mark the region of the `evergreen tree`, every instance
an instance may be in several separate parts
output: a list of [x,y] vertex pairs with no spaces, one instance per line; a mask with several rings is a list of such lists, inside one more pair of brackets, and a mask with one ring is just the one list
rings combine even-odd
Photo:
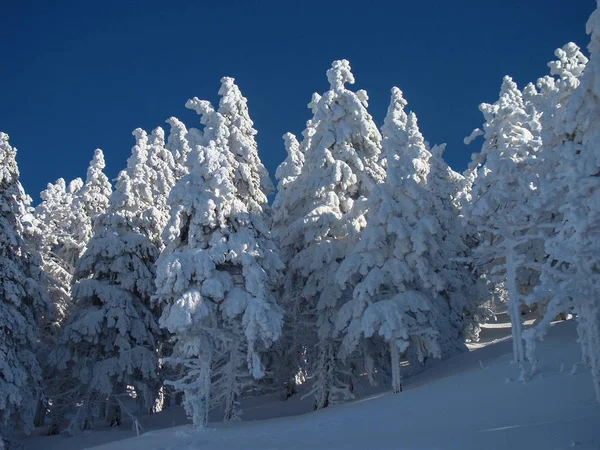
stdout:
[[154,291],[155,262],[159,252],[156,244],[152,239],[156,225],[153,216],[155,201],[152,188],[156,185],[148,157],[147,134],[138,128],[134,133],[136,140],[127,168],[119,174],[115,190],[111,196],[108,211],[97,219],[93,238],[89,242],[85,254],[78,260],[73,289],[74,311],[65,325],[59,348],[52,354],[52,360],[59,369],[66,370],[76,377],[84,403],[72,425],[74,430],[91,427],[96,406],[108,399],[107,422],[119,423],[119,404],[127,386],[134,386],[140,408],[147,411],[153,406],[159,384],[156,337],[159,333],[158,323],[151,310],[150,299]]
[[404,110],[406,103],[399,89],[394,88],[390,105],[383,128],[383,148],[387,158],[387,173],[386,182],[377,186],[367,201],[367,225],[360,239],[342,264],[337,275],[337,282],[345,289],[351,287],[354,296],[340,309],[336,322],[336,328],[343,333],[342,355],[348,355],[378,334],[388,342],[393,392],[401,392],[400,358],[410,347],[420,361],[431,356],[440,357],[442,353],[441,342],[446,353],[459,346],[462,338],[461,311],[457,311],[451,303],[451,296],[464,296],[464,274],[449,259],[453,253],[462,250],[463,246],[453,238],[454,229],[444,229],[437,216],[436,201],[443,198],[438,191],[438,197],[428,190],[429,162],[431,155],[418,128],[416,117],[413,113],[407,115]]
[[[280,255],[286,267],[294,256],[295,248],[290,245],[281,245],[287,235],[290,224],[296,221],[302,213],[302,203],[293,203],[289,189],[300,174],[304,165],[305,154],[316,131],[317,117],[313,116],[306,124],[306,129],[302,132],[303,138],[301,144],[293,134],[287,133],[283,136],[288,157],[277,169],[276,176],[279,182],[276,196],[273,203],[273,221],[272,232],[280,247]],[[307,373],[306,360],[305,355],[306,351],[305,344],[311,340],[306,338],[310,330],[303,326],[298,319],[300,314],[298,297],[290,298],[290,292],[280,289],[280,296],[286,307],[282,337],[276,345],[273,369],[275,383],[286,388],[286,399],[297,392],[297,385]],[[314,115],[317,111],[321,97],[318,93],[314,93],[308,106]]]
[[465,209],[468,216],[480,234],[481,243],[476,250],[477,259],[488,264],[490,274],[495,280],[505,282],[508,294],[509,310],[512,326],[514,358],[515,362],[523,362],[525,357],[522,333],[523,329],[521,315],[523,300],[521,286],[527,283],[527,250],[531,245],[537,219],[534,208],[531,207],[532,199],[539,183],[535,168],[535,159],[541,143],[539,138],[537,116],[526,110],[522,93],[508,75],[503,82],[498,102],[491,104],[483,104],[479,107],[485,116],[484,133],[485,141],[480,154],[474,158],[472,170],[478,170],[472,192],[472,200]]
[[50,283],[50,295],[54,311],[53,318],[58,326],[67,316],[71,303],[70,299],[72,278],[75,269],[73,263],[78,259],[82,246],[76,239],[74,235],[73,225],[77,220],[73,206],[73,200],[84,183],[78,178],[67,185],[62,177],[53,184],[49,183],[46,189],[40,194],[41,202],[35,209],[35,215],[42,231],[40,246],[43,259],[43,270],[48,275]]
[[16,151],[9,143],[8,134],[0,133],[0,253],[0,347],[0,441],[10,439],[13,431],[22,429],[29,433],[33,427],[33,419],[39,395],[42,372],[35,355],[39,330],[38,324],[48,312],[48,300],[40,267],[41,263],[39,256],[28,251],[23,239],[24,227],[20,220],[26,211],[27,198],[19,181],[19,172],[15,158]]
[[327,74],[331,87],[314,106],[315,116],[311,122],[310,142],[306,148],[303,170],[293,183],[289,184],[286,206],[294,215],[286,236],[281,241],[282,254],[291,255],[288,263],[282,300],[287,311],[297,312],[298,316],[290,319],[304,329],[303,343],[312,379],[311,393],[315,394],[315,408],[322,408],[339,399],[352,396],[352,376],[337,358],[339,340],[334,338],[333,322],[335,314],[347,293],[342,291],[334,281],[335,274],[345,255],[348,236],[361,231],[364,221],[361,206],[376,184],[383,181],[385,174],[379,163],[381,151],[381,135],[366,109],[368,97],[363,90],[355,93],[345,88],[345,83],[355,83],[347,60],[334,62]]
[[172,152],[165,146],[164,131],[159,126],[151,134],[148,144],[148,174],[149,184],[151,191],[152,204],[147,206],[146,212],[150,215],[149,219],[148,236],[160,251],[164,248],[161,235],[169,220],[169,210],[168,199],[171,190],[177,180],[179,166],[174,157]]
[[[600,310],[597,298],[600,292],[600,228],[600,162],[600,122],[599,118],[600,104],[600,92],[598,80],[600,76],[600,1],[588,21],[586,28],[591,37],[589,46],[590,60],[579,79],[580,83],[571,96],[564,112],[564,120],[555,127],[557,131],[565,130],[558,137],[556,178],[551,182],[559,186],[558,191],[565,193],[564,201],[559,210],[563,215],[563,221],[556,234],[546,241],[550,264],[545,267],[546,277],[554,280],[555,295],[559,297],[570,297],[577,316],[578,339],[582,348],[583,361],[590,366],[597,399],[600,403]],[[553,187],[544,186],[547,190]]]
[[237,163],[237,178],[234,182],[239,196],[246,199],[251,211],[255,209],[262,210],[268,202],[267,197],[275,191],[268,173],[266,169],[259,158],[257,144],[255,138],[257,132],[253,127],[253,123],[250,118],[247,103],[247,99],[243,96],[234,79],[229,77],[223,77],[221,81],[221,87],[219,91],[220,99],[218,111],[225,119],[229,134],[229,148]]
[[204,146],[194,146],[188,158],[190,173],[178,181],[170,196],[171,218],[163,236],[166,246],[158,262],[157,295],[163,310],[160,324],[174,334],[175,344],[170,362],[183,364],[185,369],[183,378],[169,382],[184,392],[184,407],[196,426],[205,427],[211,406],[220,402],[226,419],[237,418],[239,398],[251,375],[255,380],[265,375],[261,354],[281,333],[282,312],[275,302],[273,291],[277,281],[276,275],[282,268],[259,202],[248,198],[249,193],[262,196],[247,187],[260,178],[234,154],[231,145],[239,141],[231,137],[231,124],[241,122],[232,112],[228,118],[215,110],[209,103],[195,98],[186,105],[198,112],[205,127],[203,134]]
[[106,212],[109,204],[109,199],[112,192],[112,187],[107,177],[103,172],[105,165],[104,156],[102,150],[96,149],[87,171],[87,177],[82,187],[78,192],[73,201],[73,206],[77,220],[74,225],[74,232],[76,239],[80,246],[80,252],[71,263],[75,267],[77,260],[84,252],[87,244],[93,235],[94,230],[95,220],[102,214]]
[[48,281],[48,289],[52,310],[41,325],[40,347],[38,346],[38,358],[43,371],[43,393],[36,412],[35,425],[39,427],[43,424],[49,404],[53,405],[50,409],[52,423],[48,431],[50,435],[58,433],[65,411],[61,402],[64,393],[73,387],[73,381],[68,377],[60,376],[52,365],[48,363],[49,352],[55,347],[61,331],[61,326],[70,314],[72,308],[71,293],[72,278],[75,270],[74,263],[79,257],[83,245],[75,238],[74,225],[78,220],[73,207],[73,200],[84,183],[78,177],[67,186],[63,179],[59,179],[55,184],[51,184],[40,194],[42,201],[35,209],[35,217],[39,231],[38,248],[40,249],[43,262],[42,267]]
[[445,144],[432,147],[428,162],[429,170],[426,187],[430,194],[434,214],[442,231],[437,235],[443,239],[439,242],[443,256],[437,263],[446,284],[445,289],[438,294],[444,301],[439,303],[442,310],[437,316],[438,326],[448,338],[441,341],[442,357],[448,357],[465,350],[464,341],[478,341],[480,331],[480,324],[486,322],[490,315],[489,304],[492,296],[490,291],[491,287],[486,278],[481,276],[472,262],[471,236],[472,230],[462,215],[463,199],[469,191],[469,183],[464,176],[451,169],[443,159]]

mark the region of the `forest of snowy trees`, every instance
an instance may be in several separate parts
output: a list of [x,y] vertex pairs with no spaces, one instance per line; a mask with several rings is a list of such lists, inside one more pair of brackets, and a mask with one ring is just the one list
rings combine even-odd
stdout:
[[[573,42],[557,49],[548,74],[520,89],[508,75],[503,79],[497,102],[480,104],[484,122],[464,142],[483,142],[463,175],[452,170],[443,160],[444,145],[428,144],[400,89],[393,87],[386,118],[380,129],[368,111],[368,95],[364,90],[352,91],[354,78],[348,60],[334,61],[327,73],[330,90],[313,96],[308,106],[312,114],[300,139],[289,133],[283,135],[287,157],[276,171],[276,189],[260,158],[247,102],[233,78],[222,78],[218,106],[194,97],[184,105],[198,114],[200,127],[189,128],[176,118],[168,118],[169,131],[134,129],[134,145],[126,165],[112,185],[106,175],[103,151],[95,150],[84,180],[58,180],[41,193],[41,201],[35,208],[20,184],[15,149],[5,133],[0,133],[0,438],[9,443],[15,434],[46,424],[49,434],[90,430],[98,420],[117,426],[125,413],[139,417],[182,404],[195,426],[206,427],[209,412],[218,408],[225,421],[241,417],[240,399],[279,391],[284,399],[298,394],[311,398],[316,410],[359,395],[361,386],[386,385],[400,394],[404,367],[421,371],[435,358],[447,358],[466,350],[499,303],[506,303],[512,326],[514,358],[524,383],[536,373],[536,344],[558,316],[575,315],[583,364],[591,369],[596,398],[600,399],[600,2],[587,24],[589,60]],[[536,315],[534,325],[524,328],[522,316],[526,311]]]

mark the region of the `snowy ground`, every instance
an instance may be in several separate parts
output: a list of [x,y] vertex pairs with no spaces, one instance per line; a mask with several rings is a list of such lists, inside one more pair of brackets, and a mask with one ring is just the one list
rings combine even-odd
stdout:
[[511,362],[511,343],[506,337],[510,330],[508,324],[491,324],[486,328],[483,339],[492,345],[473,347],[471,352],[458,356],[406,381],[404,392],[397,395],[384,392],[318,412],[303,413],[310,410],[310,402],[297,400],[289,402],[280,401],[276,396],[261,398],[245,405],[244,421],[230,424],[215,423],[208,431],[195,432],[188,426],[175,426],[186,422],[185,415],[179,409],[153,415],[146,425],[147,432],[139,437],[128,438],[135,434],[130,430],[95,430],[91,435],[72,438],[64,437],[32,436],[26,440],[26,449],[65,450],[87,448],[103,444],[98,450],[216,449],[220,450],[317,449],[491,450],[498,449],[520,450],[600,449],[600,406],[595,403],[589,371],[582,366],[574,375],[570,372],[580,354],[575,338],[575,323],[571,321],[554,325],[546,340],[538,346],[540,359],[539,373],[526,384],[516,381],[520,371]]

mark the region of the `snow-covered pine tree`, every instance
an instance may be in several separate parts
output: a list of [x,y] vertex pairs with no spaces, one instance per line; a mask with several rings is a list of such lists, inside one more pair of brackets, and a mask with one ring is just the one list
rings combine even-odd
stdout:
[[152,408],[160,384],[158,365],[156,337],[160,332],[157,321],[151,310],[150,299],[154,291],[155,262],[159,253],[156,244],[153,240],[156,224],[154,220],[155,200],[153,193],[155,182],[148,157],[147,134],[138,128],[134,133],[136,141],[126,169],[119,174],[115,190],[111,196],[108,210],[96,220],[95,231],[84,255],[78,260],[73,289],[73,313],[66,323],[60,344],[51,357],[57,367],[74,375],[79,383],[80,399],[84,402],[72,424],[73,431],[91,426],[94,410],[108,400],[106,418],[109,423],[119,423],[118,409],[127,386],[133,386],[142,412]]
[[63,179],[59,179],[53,184],[49,183],[47,189],[40,194],[42,201],[35,209],[34,217],[39,230],[38,246],[43,261],[42,268],[48,280],[48,291],[52,310],[41,325],[40,343],[37,356],[43,371],[43,392],[36,416],[36,427],[43,424],[48,405],[52,404],[51,413],[52,423],[49,429],[50,434],[58,433],[63,411],[60,402],[61,394],[72,388],[73,382],[67,377],[57,376],[55,368],[48,363],[48,354],[55,346],[61,331],[61,326],[70,313],[72,304],[71,297],[72,278],[75,270],[74,263],[79,257],[83,244],[79,242],[74,234],[74,225],[77,221],[73,204],[74,197],[84,184],[79,177],[67,185]]
[[442,357],[448,357],[457,351],[465,350],[464,341],[478,341],[480,324],[485,322],[490,315],[489,303],[492,297],[490,287],[485,278],[480,278],[472,263],[470,243],[471,229],[461,214],[463,200],[470,188],[468,180],[462,175],[452,170],[443,158],[445,144],[431,148],[431,156],[428,161],[429,169],[426,186],[431,195],[434,214],[442,230],[440,246],[444,257],[438,262],[442,265],[440,269],[447,286],[440,294],[449,308],[443,308],[443,313],[437,315],[439,329],[447,329],[445,335],[450,338],[441,341]]
[[[238,402],[250,374],[255,380],[265,375],[261,355],[281,334],[282,314],[273,294],[277,274],[282,268],[259,201],[252,201],[246,195],[267,199],[257,182],[260,178],[247,162],[252,158],[239,158],[230,146],[239,144],[239,137],[232,137],[231,132],[242,132],[231,126],[241,121],[230,109],[226,109],[228,117],[214,110],[210,103],[193,98],[185,106],[197,111],[204,125],[203,146],[195,145],[187,158],[190,173],[177,182],[170,195],[171,219],[163,235],[166,246],[158,262],[157,283],[157,297],[164,310],[159,323],[173,333],[175,342],[171,362],[185,367],[183,378],[169,382],[184,392],[184,406],[196,427],[204,427],[207,423],[209,410],[214,403],[221,403],[226,420],[239,416]],[[247,146],[245,156],[254,154]]]
[[38,400],[41,377],[41,369],[36,358],[36,349],[39,332],[38,324],[44,315],[48,315],[49,304],[43,275],[40,270],[41,262],[39,255],[30,253],[27,249],[22,236],[24,231],[21,218],[26,211],[27,198],[19,181],[19,172],[15,158],[16,150],[10,145],[8,134],[0,133],[0,291],[0,374],[0,440],[9,440],[13,431],[21,429],[29,433],[33,427],[33,419]]
[[305,162],[300,174],[289,186],[285,207],[294,214],[287,235],[281,239],[282,254],[289,256],[282,299],[287,311],[298,311],[300,316],[291,320],[304,329],[303,342],[312,382],[311,391],[315,397],[315,407],[320,409],[335,401],[352,396],[352,375],[342,365],[337,356],[339,340],[334,338],[334,316],[345,294],[334,281],[336,271],[345,256],[348,235],[362,231],[364,220],[360,206],[376,185],[384,180],[385,173],[379,164],[381,152],[381,136],[366,108],[367,96],[365,91],[352,92],[344,87],[346,83],[355,83],[348,61],[342,60],[333,63],[327,74],[331,87],[314,105],[315,116],[310,123],[310,140],[305,152]]
[[528,262],[525,254],[533,239],[536,222],[535,210],[530,206],[538,181],[535,169],[535,156],[540,147],[539,126],[536,114],[532,114],[526,110],[522,94],[510,77],[506,76],[503,81],[498,102],[491,104],[481,104],[480,108],[486,121],[483,128],[485,140],[481,152],[474,157],[471,169],[476,176],[471,194],[472,200],[463,210],[479,232],[481,243],[476,249],[476,256],[480,264],[488,263],[491,279],[505,282],[508,294],[509,310],[512,325],[514,360],[520,362],[524,361],[521,310],[523,299],[521,292],[523,270]]
[[411,346],[420,361],[430,356],[441,357],[440,340],[456,345],[457,337],[450,336],[451,325],[440,329],[439,324],[449,320],[451,311],[444,296],[448,285],[443,275],[450,275],[450,271],[444,265],[448,256],[444,239],[448,238],[434,214],[434,198],[427,188],[430,153],[418,128],[416,117],[413,113],[407,115],[404,110],[406,103],[399,88],[393,88],[391,101],[383,128],[383,148],[387,158],[387,175],[385,183],[378,185],[367,202],[367,225],[358,241],[340,267],[336,279],[343,289],[352,289],[352,298],[342,306],[336,318],[336,327],[344,336],[341,349],[343,357],[350,354],[378,335],[388,342],[393,392],[401,392],[400,358]]
[[537,81],[539,92],[531,85],[528,90],[529,95],[524,97],[540,115],[542,146],[539,150],[535,167],[540,180],[540,187],[532,205],[535,209],[538,223],[537,231],[541,236],[537,241],[536,251],[541,254],[535,267],[539,280],[533,292],[526,297],[528,305],[537,308],[538,318],[535,324],[523,333],[526,344],[526,355],[534,371],[536,362],[535,349],[535,341],[544,337],[551,323],[559,316],[569,312],[573,306],[571,296],[558,294],[562,291],[559,286],[561,279],[559,267],[562,263],[552,258],[548,258],[545,243],[550,242],[564,223],[562,207],[566,202],[568,184],[560,181],[562,177],[560,163],[563,154],[562,145],[571,139],[566,129],[566,115],[572,94],[578,86],[588,60],[574,43],[569,43],[555,51],[555,55],[558,59],[549,63],[550,74]]
[[237,165],[236,179],[234,183],[239,196],[245,200],[251,210],[263,211],[268,202],[267,197],[274,192],[274,187],[267,171],[259,158],[257,144],[255,138],[257,132],[253,127],[253,123],[249,115],[247,100],[242,94],[234,79],[229,77],[222,77],[221,82],[221,87],[219,91],[220,99],[218,111],[225,119],[229,133],[228,142],[230,152],[234,155]]
[[[301,361],[302,348],[301,339],[301,330],[296,328],[298,313],[294,308],[297,304],[293,302],[286,302],[293,307],[285,311],[284,322],[281,339],[275,345],[273,351],[273,363],[271,369],[273,373],[273,382],[277,387],[286,386],[286,399],[296,393],[296,375],[300,372],[303,365]],[[289,223],[294,220],[294,211],[288,211],[286,203],[288,192],[288,188],[300,174],[304,163],[304,155],[303,150],[295,135],[286,132],[283,137],[287,154],[287,158],[279,166],[276,171],[276,179],[278,180],[277,193],[273,203],[273,221],[272,232],[275,239],[279,242],[285,237]],[[284,264],[294,255],[279,254]],[[282,295],[281,289],[279,293],[280,299]]]
[[35,209],[35,215],[42,232],[40,246],[43,259],[43,269],[49,278],[50,284],[50,295],[54,311],[53,320],[58,325],[67,317],[70,304],[72,277],[75,269],[73,264],[78,258],[82,250],[82,244],[76,240],[73,231],[73,225],[77,220],[73,206],[73,200],[84,183],[78,178],[70,182],[68,186],[61,177],[54,184],[49,183],[46,190],[40,192],[41,202]]
[[[276,178],[278,181],[277,193],[273,203],[273,223],[272,228],[274,237],[280,242],[286,237],[289,224],[296,220],[301,212],[292,208],[292,201],[288,197],[288,189],[300,174],[304,165],[306,151],[310,146],[312,138],[315,134],[318,121],[316,115],[321,97],[318,93],[313,93],[311,101],[307,106],[313,113],[313,118],[307,121],[305,130],[302,132],[303,138],[300,143],[292,133],[286,133],[283,137],[287,155],[286,159],[279,166],[276,171]],[[293,255],[293,246],[288,246],[280,249],[282,260],[286,266]],[[292,254],[287,255],[283,253],[283,250],[292,250]]]
[[565,201],[559,210],[563,215],[563,222],[555,235],[545,242],[551,264],[544,268],[555,281],[556,296],[571,297],[577,317],[579,341],[582,348],[583,361],[590,366],[597,399],[600,403],[600,308],[598,300],[600,289],[600,121],[600,0],[597,7],[588,20],[586,28],[591,37],[589,46],[590,60],[579,80],[579,84],[568,102],[560,130],[565,130],[559,139],[563,143],[557,147],[557,155],[560,159],[557,168],[557,177],[552,181],[565,191]]
[[[73,206],[77,220],[74,224],[74,234],[81,250],[77,258],[78,259],[84,252],[87,244],[93,235],[96,217],[106,212],[112,191],[112,187],[107,177],[103,172],[105,165],[104,156],[102,150],[96,149],[87,171],[87,177],[82,187],[78,192],[73,201]],[[71,264],[75,266],[77,259]]]
[[[318,121],[316,114],[321,96],[317,93],[313,93],[311,102],[307,105],[314,117],[307,121],[305,129],[302,133],[303,138],[300,143],[292,133],[287,133],[283,136],[288,157],[277,169],[276,177],[279,182],[276,196],[273,203],[273,220],[272,233],[279,244],[287,237],[289,225],[298,219],[302,211],[302,204],[288,204],[288,188],[300,174],[304,165],[305,153],[311,142],[312,138],[315,134]],[[299,322],[299,306],[298,297],[290,298],[290,292],[280,291],[280,297],[286,305],[282,337],[275,346],[273,370],[275,384],[286,387],[285,397],[288,398],[297,392],[297,385],[305,376],[307,372],[305,353],[306,353],[307,333],[311,332]],[[280,256],[286,268],[295,251],[293,246],[280,246]]]
[[[156,247],[161,251],[164,247],[161,235],[168,222],[170,215],[170,209],[168,203],[168,199],[171,189],[175,184],[179,174],[180,166],[174,157],[172,151],[165,147],[164,133],[163,129],[159,127],[152,131],[148,143],[148,159],[147,159],[149,182],[148,182],[152,192],[152,204],[147,206],[146,213],[150,215],[148,218],[149,225],[147,229],[147,234]],[[185,141],[179,143],[183,146]],[[172,118],[170,123],[174,123]]]

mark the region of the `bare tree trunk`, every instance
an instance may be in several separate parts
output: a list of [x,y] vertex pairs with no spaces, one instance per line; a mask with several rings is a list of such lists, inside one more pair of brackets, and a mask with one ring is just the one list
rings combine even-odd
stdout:
[[108,400],[108,405],[106,409],[106,413],[105,417],[107,426],[117,426],[121,425],[122,418],[121,415],[121,409],[116,397],[119,397],[126,392],[126,386],[122,383],[118,383],[115,387],[112,396]]
[[517,267],[515,249],[514,244],[507,238],[505,242],[506,248],[506,283],[509,296],[509,306],[508,310],[511,320],[511,327],[513,342],[514,362],[524,362],[524,352],[522,335],[523,325],[521,317],[521,305],[520,294],[517,283]]
[[392,387],[393,393],[398,393],[402,392],[402,379],[399,353],[396,341],[392,340],[390,343],[390,349],[392,372]]
[[47,404],[46,399],[41,395],[37,402],[36,412],[34,418],[34,426],[39,427],[44,425],[46,414],[47,416]]

